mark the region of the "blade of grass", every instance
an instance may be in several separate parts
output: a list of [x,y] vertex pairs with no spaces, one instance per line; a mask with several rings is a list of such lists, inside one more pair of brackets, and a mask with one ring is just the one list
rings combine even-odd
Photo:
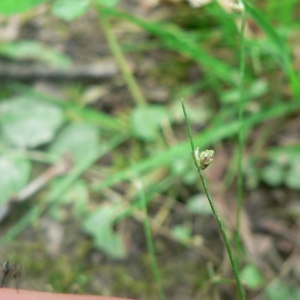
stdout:
[[[158,182],[155,184],[153,184],[147,188],[146,192],[144,186],[143,188],[143,192],[146,199],[146,204],[148,205],[157,194],[165,192],[167,189],[171,187],[174,182],[174,178],[173,178],[169,176]],[[123,219],[125,219],[131,216],[137,209],[141,209],[142,207],[140,199],[140,195],[138,194],[133,196],[130,202],[130,206],[121,213],[119,215],[117,219],[117,222]]]
[[[241,242],[241,216],[243,197],[243,166],[242,159],[243,155],[244,139],[244,101],[245,97],[244,96],[244,86],[245,64],[245,38],[244,34],[245,26],[245,13],[243,9],[241,13],[241,17],[242,23],[240,33],[241,48],[240,53],[240,70],[239,93],[239,105],[238,118],[240,125],[238,133],[238,160],[237,158],[238,166],[237,189],[237,228],[236,239],[238,251],[237,257],[238,265],[240,260],[240,253],[242,249]],[[243,5],[243,2],[240,3]]]
[[110,48],[122,73],[125,82],[134,100],[137,105],[143,108],[143,114],[146,119],[147,123],[152,127],[156,135],[156,139],[161,141],[161,138],[157,129],[147,109],[147,102],[136,80],[131,71],[127,62],[120,46],[113,32],[108,19],[109,18],[105,12],[103,7],[98,6],[98,11],[100,16],[99,20],[107,40]]
[[108,17],[103,11],[104,8],[98,6],[98,11],[100,15],[100,23],[105,35],[111,50],[113,54],[122,73],[124,79],[129,89],[131,94],[137,105],[142,106],[146,106],[147,103],[135,79],[132,74],[117,40],[112,31],[111,27],[109,23]]
[[207,184],[206,180],[202,171],[199,163],[197,163],[197,159],[195,156],[195,148],[190,127],[185,107],[183,100],[182,101],[182,108],[184,113],[186,125],[187,126],[190,143],[191,148],[196,167],[202,183],[204,189],[211,208],[215,218],[218,224],[221,234],[227,250],[229,257],[233,270],[240,299],[246,299],[244,293],[242,285],[240,278],[238,269],[229,240],[228,240],[223,223],[213,201],[212,197]]
[[[161,153],[157,153],[137,164],[137,171],[141,174],[164,166],[168,166],[178,159],[183,157],[186,153],[190,145],[186,142],[175,146]],[[206,147],[210,144],[215,143],[225,138],[233,136],[238,132],[240,125],[239,121],[234,121],[224,127],[224,123],[210,129],[204,131],[194,139],[196,143]],[[285,115],[299,109],[299,104],[295,102],[290,103],[284,103],[280,106],[273,107],[257,113],[249,117],[244,119],[244,130],[249,129],[256,125],[269,119]],[[132,168],[130,167],[110,176],[99,184],[92,185],[92,190],[99,191],[105,188],[110,187],[119,182],[125,180],[129,181],[132,176]]]
[[154,23],[148,22],[127,14],[118,11],[113,9],[103,8],[102,11],[109,15],[112,15],[116,17],[125,19],[143,28],[143,29],[160,38],[167,47],[175,51],[183,54],[189,57],[194,60],[202,66],[204,66],[212,75],[225,81],[226,82],[232,82],[235,86],[234,73],[234,69],[229,67],[228,65],[206,53],[201,47],[198,43],[194,43],[189,38],[187,34],[174,24],[161,23],[161,24]]
[[298,76],[294,70],[293,70],[291,58],[288,47],[273,28],[257,10],[246,3],[248,2],[243,1],[245,7],[247,12],[257,23],[277,49],[279,55],[282,59],[284,67],[289,78],[290,83],[292,91],[297,100],[300,101],[300,81]]
[[[172,186],[174,185],[174,181],[177,175],[170,174],[162,180],[156,182],[156,183],[149,185],[146,190],[144,184],[143,191],[147,206],[153,199],[159,194],[163,193]],[[196,248],[196,252],[201,254],[202,257],[216,264],[220,263],[219,257],[214,254],[211,250],[203,245],[195,245],[191,237],[188,241],[178,238],[173,234],[168,232],[168,233],[164,232],[163,236],[167,234],[167,238],[169,238],[186,247],[191,247]],[[133,215],[137,209],[141,209],[142,208],[140,199],[140,195],[134,195],[130,201],[130,207],[126,208],[120,213],[116,219],[116,223]]]
[[151,257],[151,264],[153,273],[158,287],[159,293],[159,298],[160,300],[164,300],[165,298],[162,286],[161,279],[159,271],[156,257],[154,244],[151,233],[151,227],[150,227],[148,214],[147,207],[147,203],[143,186],[142,182],[137,178],[141,177],[137,175],[134,181],[139,193],[140,205],[141,206],[144,213],[143,224],[146,238],[148,251]]

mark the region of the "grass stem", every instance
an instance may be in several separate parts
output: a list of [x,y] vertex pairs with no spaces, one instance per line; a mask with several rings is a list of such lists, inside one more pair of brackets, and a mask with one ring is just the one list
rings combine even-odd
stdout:
[[156,258],[154,245],[151,233],[151,229],[148,217],[147,204],[145,194],[143,189],[142,184],[139,180],[137,184],[139,191],[140,201],[144,214],[143,224],[147,243],[148,251],[151,257],[151,264],[156,283],[157,283],[158,288],[159,292],[159,299],[161,300],[165,300],[165,297],[163,291],[160,274],[159,271]]
[[[233,253],[230,243],[226,234],[224,226],[222,222],[219,214],[214,203],[206,181],[200,166],[198,163],[196,163],[197,170],[198,172],[204,189],[214,216],[218,224],[221,234],[227,250],[229,257],[233,270],[236,282],[239,295],[241,300],[246,300],[245,296],[240,278],[238,269]],[[185,107],[183,99],[182,101],[182,107],[184,114],[186,124],[191,145],[192,150],[192,154],[195,162],[197,162],[195,155],[195,146],[193,140],[189,123],[187,113]]]
[[137,105],[142,106],[146,106],[146,100],[143,95],[135,79],[125,58],[121,48],[112,30],[107,16],[103,13],[101,13],[100,7],[98,10],[100,14],[100,23],[107,40],[110,48],[114,57],[115,57],[116,61],[131,94],[133,98]]
[[238,248],[240,248],[241,242],[241,214],[243,198],[243,166],[242,159],[243,155],[244,139],[244,125],[243,127],[244,119],[244,86],[245,64],[245,40],[244,36],[245,22],[245,14],[243,9],[241,15],[242,22],[240,34],[241,40],[240,71],[239,94],[239,103],[238,118],[240,126],[238,132],[238,159],[237,157],[238,164],[237,191],[238,198],[237,196],[237,234]]

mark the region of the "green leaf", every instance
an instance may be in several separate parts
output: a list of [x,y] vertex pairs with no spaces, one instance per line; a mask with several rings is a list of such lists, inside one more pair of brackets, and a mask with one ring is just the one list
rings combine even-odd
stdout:
[[90,1],[91,0],[56,0],[53,5],[51,10],[54,15],[67,21],[70,21],[74,19],[83,15],[86,11],[89,5]]
[[247,285],[250,288],[255,289],[259,287],[263,284],[263,278],[260,273],[254,265],[247,265],[242,271],[240,275],[242,279]]
[[203,194],[198,194],[188,199],[187,203],[187,207],[190,212],[199,214],[204,215],[212,215],[212,211],[206,196]]
[[99,140],[100,136],[99,131],[97,127],[93,125],[85,123],[78,123],[69,125],[62,130],[54,142],[51,146],[49,151],[54,154],[56,154],[58,159],[68,152],[71,153],[75,162],[79,162],[82,158],[95,152],[100,146]]
[[64,118],[60,109],[53,105],[34,99],[29,99],[20,97],[4,101],[0,104],[0,123],[2,127],[1,133],[4,141],[12,145],[22,148],[33,148],[46,143],[52,140],[57,129],[62,125]]
[[174,226],[172,230],[174,235],[177,239],[183,243],[188,243],[188,242],[191,237],[191,231],[186,226],[182,225],[176,225],[178,226]]
[[284,172],[283,167],[279,164],[275,162],[272,162],[263,168],[261,176],[264,181],[269,185],[275,187],[281,185],[283,182],[284,176]]
[[281,299],[293,300],[300,299],[300,289],[298,286],[286,285],[280,281],[276,280],[270,285],[268,285],[266,289],[268,298],[271,300],[283,300]]
[[0,15],[10,15],[24,12],[40,4],[49,1],[47,0],[1,0],[0,3]]
[[169,118],[167,110],[164,107],[152,105],[154,106],[142,107],[138,107],[134,109],[131,118],[131,122],[134,135],[138,138],[147,141],[152,141],[155,139],[157,130],[163,123],[163,122]]
[[299,190],[300,190],[300,179],[299,181],[300,175],[300,160],[299,158],[295,158],[291,164],[290,168],[287,173],[284,179],[285,182],[288,187],[292,189]]
[[103,6],[112,8],[113,7],[117,6],[115,5],[121,0],[96,0],[96,3]]
[[[274,170],[271,168],[266,172],[268,173],[265,177],[267,176],[271,178],[276,178],[276,174],[280,172],[278,169],[276,172],[276,168],[280,168],[282,174],[277,176],[282,176],[282,180],[289,188],[299,190],[300,188],[300,184],[299,180],[300,174],[300,160],[299,155],[300,145],[297,144],[292,146],[286,147],[275,147],[269,151],[269,159],[272,161],[271,166],[276,166]],[[278,185],[276,182],[273,184]],[[280,183],[281,185],[281,180]]]
[[3,204],[7,202],[13,194],[18,192],[25,187],[29,180],[31,169],[31,165],[29,161],[25,159],[9,157],[7,156],[0,156],[0,174],[2,174],[0,177],[0,204]]
[[45,46],[38,42],[29,40],[23,40],[25,41],[9,42],[0,44],[0,55],[10,58],[15,59],[30,59],[42,61],[49,64],[49,65],[64,68],[71,66],[71,61],[69,57],[58,52],[46,46]]
[[94,240],[95,246],[112,258],[117,259],[121,259],[125,257],[126,251],[122,238],[116,233],[113,230],[114,221],[119,214],[119,204],[113,205],[104,205],[100,206],[97,210],[86,219],[83,225],[84,230],[92,236]]

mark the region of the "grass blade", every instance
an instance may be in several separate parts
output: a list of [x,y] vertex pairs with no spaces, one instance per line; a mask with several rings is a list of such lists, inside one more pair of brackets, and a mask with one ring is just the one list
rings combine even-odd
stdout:
[[289,78],[292,90],[295,97],[297,97],[297,100],[300,101],[300,83],[299,79],[297,75],[293,69],[290,55],[288,47],[285,43],[279,36],[273,28],[257,10],[245,2],[243,1],[247,12],[256,22],[259,26],[265,33],[271,42],[273,43],[277,50],[279,55],[282,59],[285,70]]

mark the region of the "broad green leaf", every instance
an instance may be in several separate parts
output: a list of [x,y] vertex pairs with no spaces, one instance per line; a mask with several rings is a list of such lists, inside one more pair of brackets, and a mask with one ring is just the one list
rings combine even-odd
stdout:
[[291,163],[290,167],[285,176],[284,180],[287,186],[292,189],[300,190],[300,161],[299,157],[296,157]]
[[[300,163],[299,152],[300,148],[298,144],[292,146],[286,147],[275,147],[269,151],[269,156],[272,161],[272,165],[280,166],[282,175],[282,180],[289,188],[299,190],[300,188],[300,183],[299,179],[300,175]],[[274,175],[271,168],[268,172],[273,178],[276,177],[276,169]]]
[[56,106],[34,99],[29,99],[20,97],[4,101],[0,103],[0,115],[1,133],[4,141],[11,145],[23,148],[33,148],[51,141],[53,138],[57,130],[63,123],[64,119],[62,111]]
[[268,297],[269,300],[280,300],[284,299],[291,300],[295,300],[300,299],[300,289],[298,286],[288,285],[287,285],[282,282],[276,279],[273,283],[267,286],[266,290]]
[[188,210],[193,213],[204,215],[211,215],[212,213],[212,211],[206,196],[204,195],[206,194],[199,194],[197,195],[192,197],[188,199],[187,206]]
[[10,15],[24,12],[40,4],[49,1],[47,0],[1,0],[0,3],[0,15]]
[[126,132],[129,136],[128,129],[129,126],[127,122],[115,116],[112,116],[89,107],[84,107],[80,104],[78,104],[73,101],[62,101],[62,99],[56,98],[43,93],[39,92],[35,90],[31,87],[21,84],[17,84],[15,83],[12,88],[12,91],[16,92],[21,93],[28,98],[35,98],[40,99],[44,101],[60,108],[65,111],[68,111],[75,119],[79,119],[96,125],[101,128],[105,128],[117,132]]
[[5,204],[10,198],[14,194],[21,190],[28,183],[31,170],[31,165],[29,161],[25,159],[18,158],[6,156],[0,156],[0,174],[2,174],[0,177],[0,191],[1,189],[0,198],[0,204]]
[[103,6],[108,7],[115,7],[116,5],[120,0],[96,0],[96,3]]
[[191,237],[191,230],[189,229],[185,226],[181,225],[176,225],[178,226],[174,226],[172,230],[173,233],[176,238],[183,243],[188,243]]
[[273,162],[264,167],[262,171],[262,178],[268,185],[276,187],[283,183],[284,176],[284,172],[283,168],[280,164]]
[[71,61],[69,57],[58,52],[38,42],[30,40],[25,40],[23,41],[9,42],[0,44],[0,55],[10,58],[17,59],[30,59],[42,61],[50,65],[63,68],[71,66]]
[[67,152],[71,153],[73,158],[75,162],[79,162],[82,158],[93,153],[98,149],[99,149],[100,143],[99,144],[100,135],[99,131],[97,127],[93,125],[85,123],[76,123],[67,126],[61,131],[54,142],[50,147],[50,151],[52,154],[56,154],[58,158],[62,157]]
[[126,250],[123,242],[121,236],[114,232],[113,229],[114,222],[120,211],[118,204],[113,205],[104,205],[100,206],[97,210],[86,219],[83,225],[84,230],[92,236],[94,240],[95,245],[101,250],[105,253],[112,258],[117,259],[124,258],[126,254]]
[[152,105],[154,106],[142,107],[137,107],[133,112],[131,117],[131,121],[133,132],[136,137],[146,141],[152,141],[155,139],[158,128],[162,125],[165,120],[168,120],[168,115],[167,110],[163,107]]
[[242,279],[246,284],[248,287],[254,289],[260,287],[263,283],[263,278],[260,273],[254,265],[247,265],[242,271],[240,275]]
[[53,5],[52,8],[52,13],[58,17],[63,19],[67,21],[70,21],[74,19],[83,15],[86,11],[89,5],[90,1],[91,0],[56,0]]

